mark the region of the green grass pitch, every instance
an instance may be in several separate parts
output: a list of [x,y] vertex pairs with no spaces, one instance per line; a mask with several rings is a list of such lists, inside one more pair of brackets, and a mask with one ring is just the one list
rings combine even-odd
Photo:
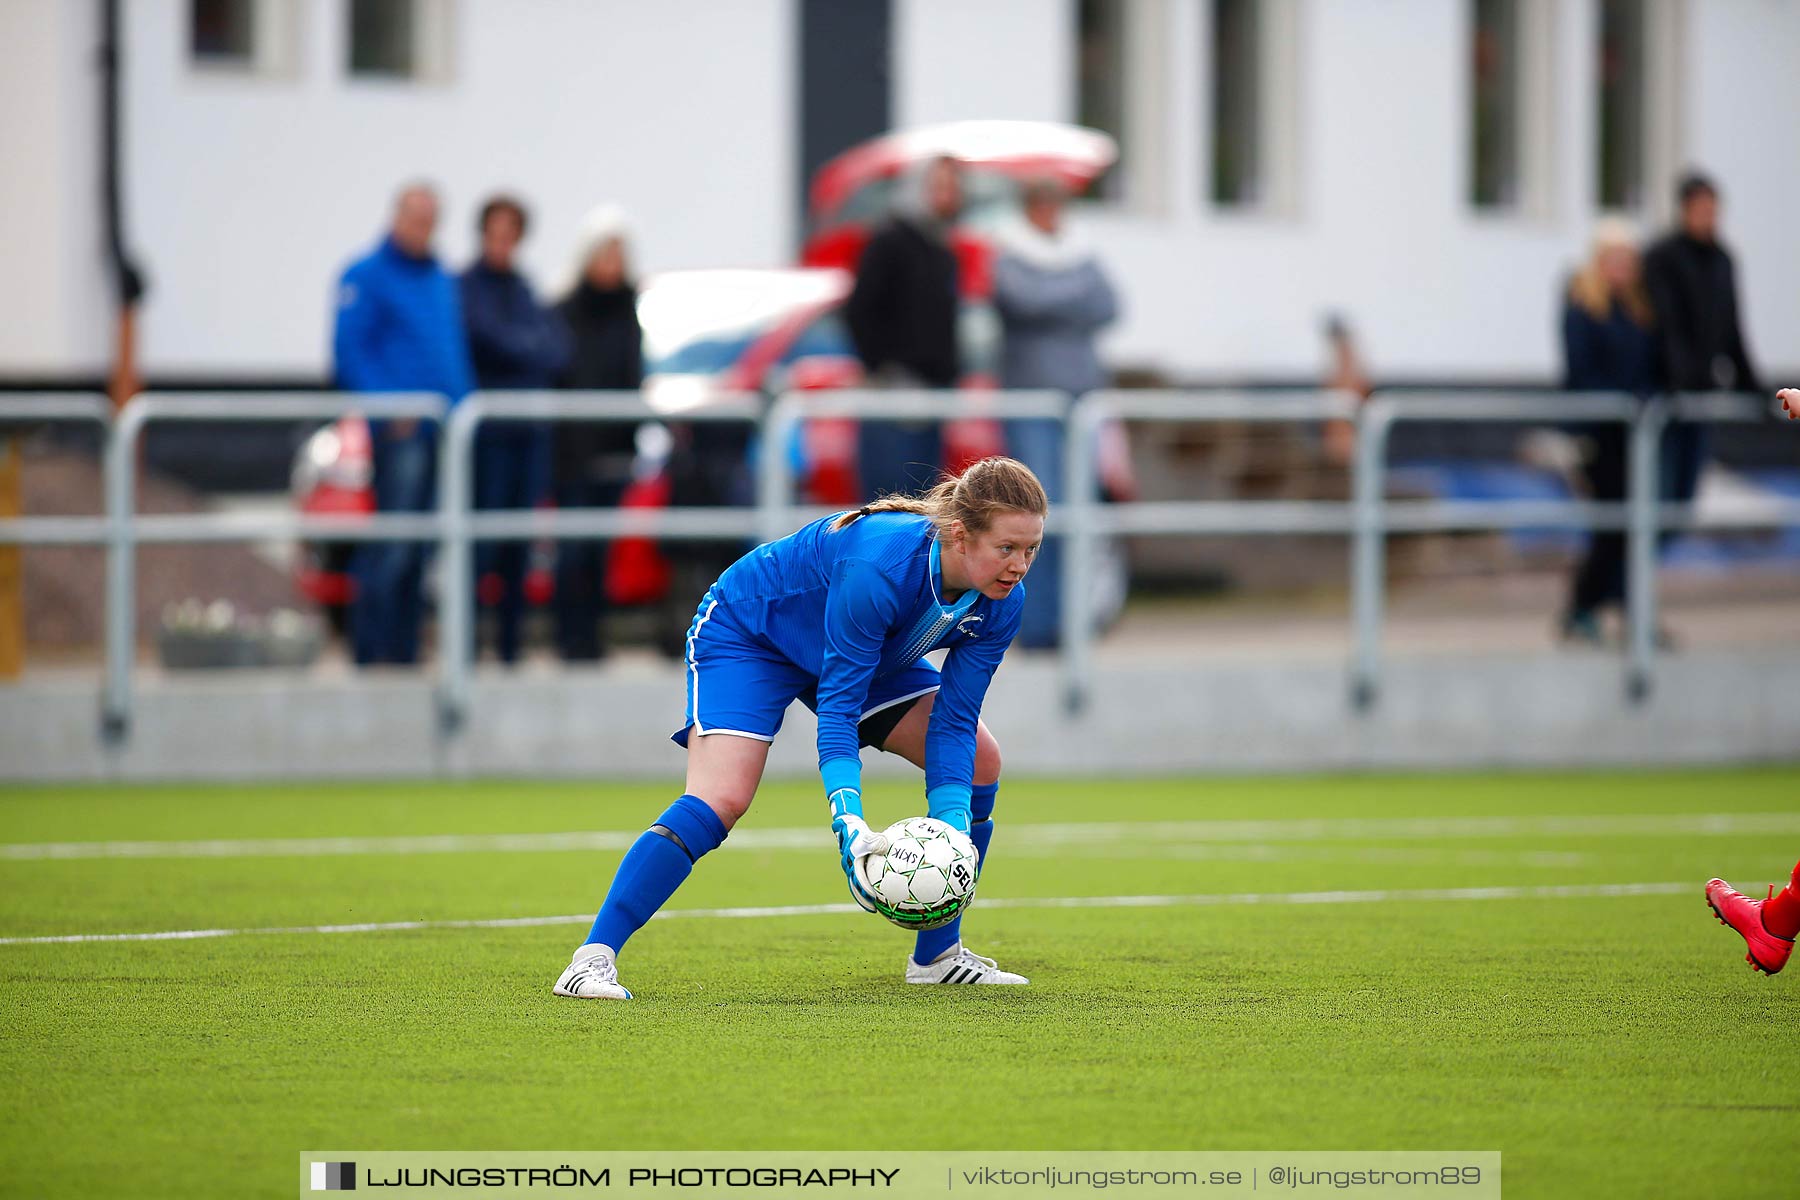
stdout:
[[[1503,1151],[1507,1196],[1794,1195],[1800,1175],[1800,966],[1771,980],[1746,969],[1741,939],[1711,921],[1700,888],[1716,872],[1749,891],[1785,878],[1800,852],[1800,767],[1718,772],[1317,779],[1009,780],[980,900],[1212,896],[1163,906],[975,906],[964,930],[970,947],[1032,977],[1030,988],[908,988],[900,982],[906,935],[865,914],[719,915],[653,922],[622,957],[631,1004],[553,1000],[548,988],[586,928],[569,924],[318,933],[304,927],[353,923],[480,921],[592,913],[619,858],[618,850],[501,850],[413,843],[270,847],[262,840],[640,830],[674,794],[669,787],[599,783],[341,784],[223,787],[13,788],[0,792],[0,937],[295,927],[206,939],[1,945],[6,1095],[0,1195],[288,1195],[301,1149],[1366,1149]],[[814,783],[768,783],[738,841],[703,861],[672,909],[833,904],[846,899]],[[184,857],[25,857],[27,843],[232,840]],[[878,781],[870,794],[874,824],[918,812],[917,784]],[[1680,890],[1597,896],[1532,892],[1532,888],[1680,883]],[[1417,891],[1492,888],[1486,898],[1418,899]]]

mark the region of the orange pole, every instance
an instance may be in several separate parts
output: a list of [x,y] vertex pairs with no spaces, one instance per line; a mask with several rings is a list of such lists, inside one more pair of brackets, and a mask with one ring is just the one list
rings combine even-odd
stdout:
[[[0,546],[0,679],[16,679],[23,673],[25,652],[24,595],[22,556],[22,547],[15,545]],[[0,518],[22,516],[22,458],[18,439],[0,435]]]
[[117,317],[114,365],[108,381],[108,392],[115,411],[123,407],[140,389],[140,381],[136,372],[136,350],[135,305],[125,304],[119,310]]

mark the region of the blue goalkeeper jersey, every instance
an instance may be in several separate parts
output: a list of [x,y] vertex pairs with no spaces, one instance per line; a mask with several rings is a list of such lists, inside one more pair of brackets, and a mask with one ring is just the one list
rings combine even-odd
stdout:
[[935,808],[944,787],[965,806],[973,775],[977,722],[989,682],[1018,629],[1024,598],[1023,582],[998,602],[970,589],[949,604],[944,601],[938,543],[931,519],[917,513],[874,513],[834,531],[839,514],[813,522],[785,538],[759,546],[726,570],[712,589],[721,617],[752,643],[775,652],[817,678],[818,755],[827,790],[860,785],[859,722],[873,680],[911,666],[933,650],[948,648],[927,735],[926,788]]

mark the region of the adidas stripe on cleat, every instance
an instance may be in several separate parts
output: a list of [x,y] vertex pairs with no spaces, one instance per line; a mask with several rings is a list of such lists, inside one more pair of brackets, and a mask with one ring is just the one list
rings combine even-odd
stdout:
[[553,994],[572,998],[629,1000],[633,995],[618,982],[616,962],[611,951],[603,947],[588,945],[577,951],[572,962],[562,973],[553,987]]
[[904,979],[909,984],[1025,985],[1029,982],[1026,977],[999,969],[994,961],[966,950],[960,943],[929,964],[921,965],[909,956]]
[[1794,940],[1769,933],[1763,923],[1762,912],[1765,901],[1746,897],[1721,879],[1714,878],[1707,883],[1705,893],[1707,903],[1721,923],[1731,928],[1746,940],[1747,948],[1746,960],[1752,969],[1772,976],[1782,970],[1794,948]]

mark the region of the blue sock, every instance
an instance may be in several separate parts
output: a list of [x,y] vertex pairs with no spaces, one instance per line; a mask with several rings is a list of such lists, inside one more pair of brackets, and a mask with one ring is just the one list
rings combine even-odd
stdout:
[[720,845],[729,832],[712,809],[696,796],[683,795],[630,847],[618,869],[585,943],[607,945],[616,953],[623,949],[625,942],[663,906],[690,873],[698,858]]
[[[997,782],[993,784],[976,786],[972,789],[970,812],[971,820],[970,837],[978,853],[978,868],[985,865],[994,827],[991,819],[999,786]],[[960,917],[946,926],[917,934],[913,960],[922,965],[929,963],[955,946],[960,939]]]

